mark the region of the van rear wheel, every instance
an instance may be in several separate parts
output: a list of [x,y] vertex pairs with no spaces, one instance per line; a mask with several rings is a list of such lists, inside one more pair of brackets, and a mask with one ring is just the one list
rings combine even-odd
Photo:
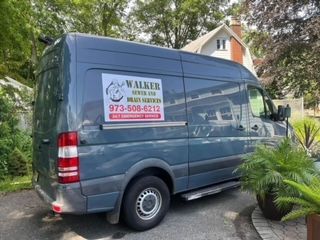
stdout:
[[168,210],[170,203],[170,193],[167,186],[160,178],[153,176],[147,176],[135,180],[126,193],[124,197],[123,208],[124,221],[126,222],[128,226],[136,230],[141,231],[149,229],[155,226],[161,222],[165,215]]

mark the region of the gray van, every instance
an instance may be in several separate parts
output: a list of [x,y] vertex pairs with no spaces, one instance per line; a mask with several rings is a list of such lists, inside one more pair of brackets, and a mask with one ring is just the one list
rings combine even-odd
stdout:
[[120,214],[129,226],[137,230],[144,230],[154,227],[163,219],[169,207],[171,194],[181,194],[187,201],[227,189],[239,186],[238,176],[233,171],[239,165],[244,154],[252,151],[257,143],[272,144],[285,135],[286,127],[270,99],[253,74],[241,65],[231,61],[176,50],[102,37],[71,33],[61,37],[45,50],[36,72],[37,82],[34,111],[33,140],[33,168],[34,172],[33,183],[37,192],[51,207],[57,213],[84,214],[100,212],[107,212],[107,218],[112,223],[118,223]]

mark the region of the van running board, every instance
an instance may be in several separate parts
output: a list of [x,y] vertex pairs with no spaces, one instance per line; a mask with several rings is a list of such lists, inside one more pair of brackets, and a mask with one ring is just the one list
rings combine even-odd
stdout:
[[183,198],[187,201],[188,201],[200,198],[206,196],[216,194],[226,190],[236,188],[240,186],[241,185],[239,181],[229,181],[231,182],[227,182],[220,184],[215,185],[197,190],[183,194],[180,196]]

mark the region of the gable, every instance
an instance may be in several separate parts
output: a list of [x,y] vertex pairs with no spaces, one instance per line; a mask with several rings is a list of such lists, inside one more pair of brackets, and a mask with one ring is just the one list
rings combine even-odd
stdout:
[[[222,29],[221,31],[220,31],[203,45],[199,51],[199,53],[208,55],[222,58],[227,59],[231,59],[231,45],[230,38],[231,36],[227,32]],[[219,42],[219,47],[221,48],[218,48],[218,40]]]
[[231,36],[241,45],[245,48],[249,48],[247,46],[226,24],[222,24],[222,25],[213,30],[206,34],[191,42],[184,47],[183,46],[182,50],[199,53],[204,45],[213,38],[217,36],[222,31],[229,35],[229,39]]

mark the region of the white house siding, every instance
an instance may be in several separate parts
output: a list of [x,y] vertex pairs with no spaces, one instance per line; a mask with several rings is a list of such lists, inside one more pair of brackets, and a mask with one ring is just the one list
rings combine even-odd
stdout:
[[253,73],[256,75],[256,73],[253,66],[253,63],[249,49],[245,49],[243,57],[243,65]]
[[[221,58],[226,59],[231,59],[231,54],[230,37],[226,32],[222,31],[221,31],[203,46],[202,45],[201,52],[199,53],[207,55]],[[217,47],[217,39],[226,39],[226,50],[218,50]]]
[[[244,50],[243,53],[243,65],[255,75],[256,75],[253,64],[252,58],[248,47],[227,25],[224,24],[219,27],[206,34],[185,46],[185,47],[181,48],[185,51],[187,51],[207,55],[225,59],[232,60],[231,51],[231,45],[230,38],[233,37],[240,43]],[[217,39],[226,39],[226,50],[217,50]]]

